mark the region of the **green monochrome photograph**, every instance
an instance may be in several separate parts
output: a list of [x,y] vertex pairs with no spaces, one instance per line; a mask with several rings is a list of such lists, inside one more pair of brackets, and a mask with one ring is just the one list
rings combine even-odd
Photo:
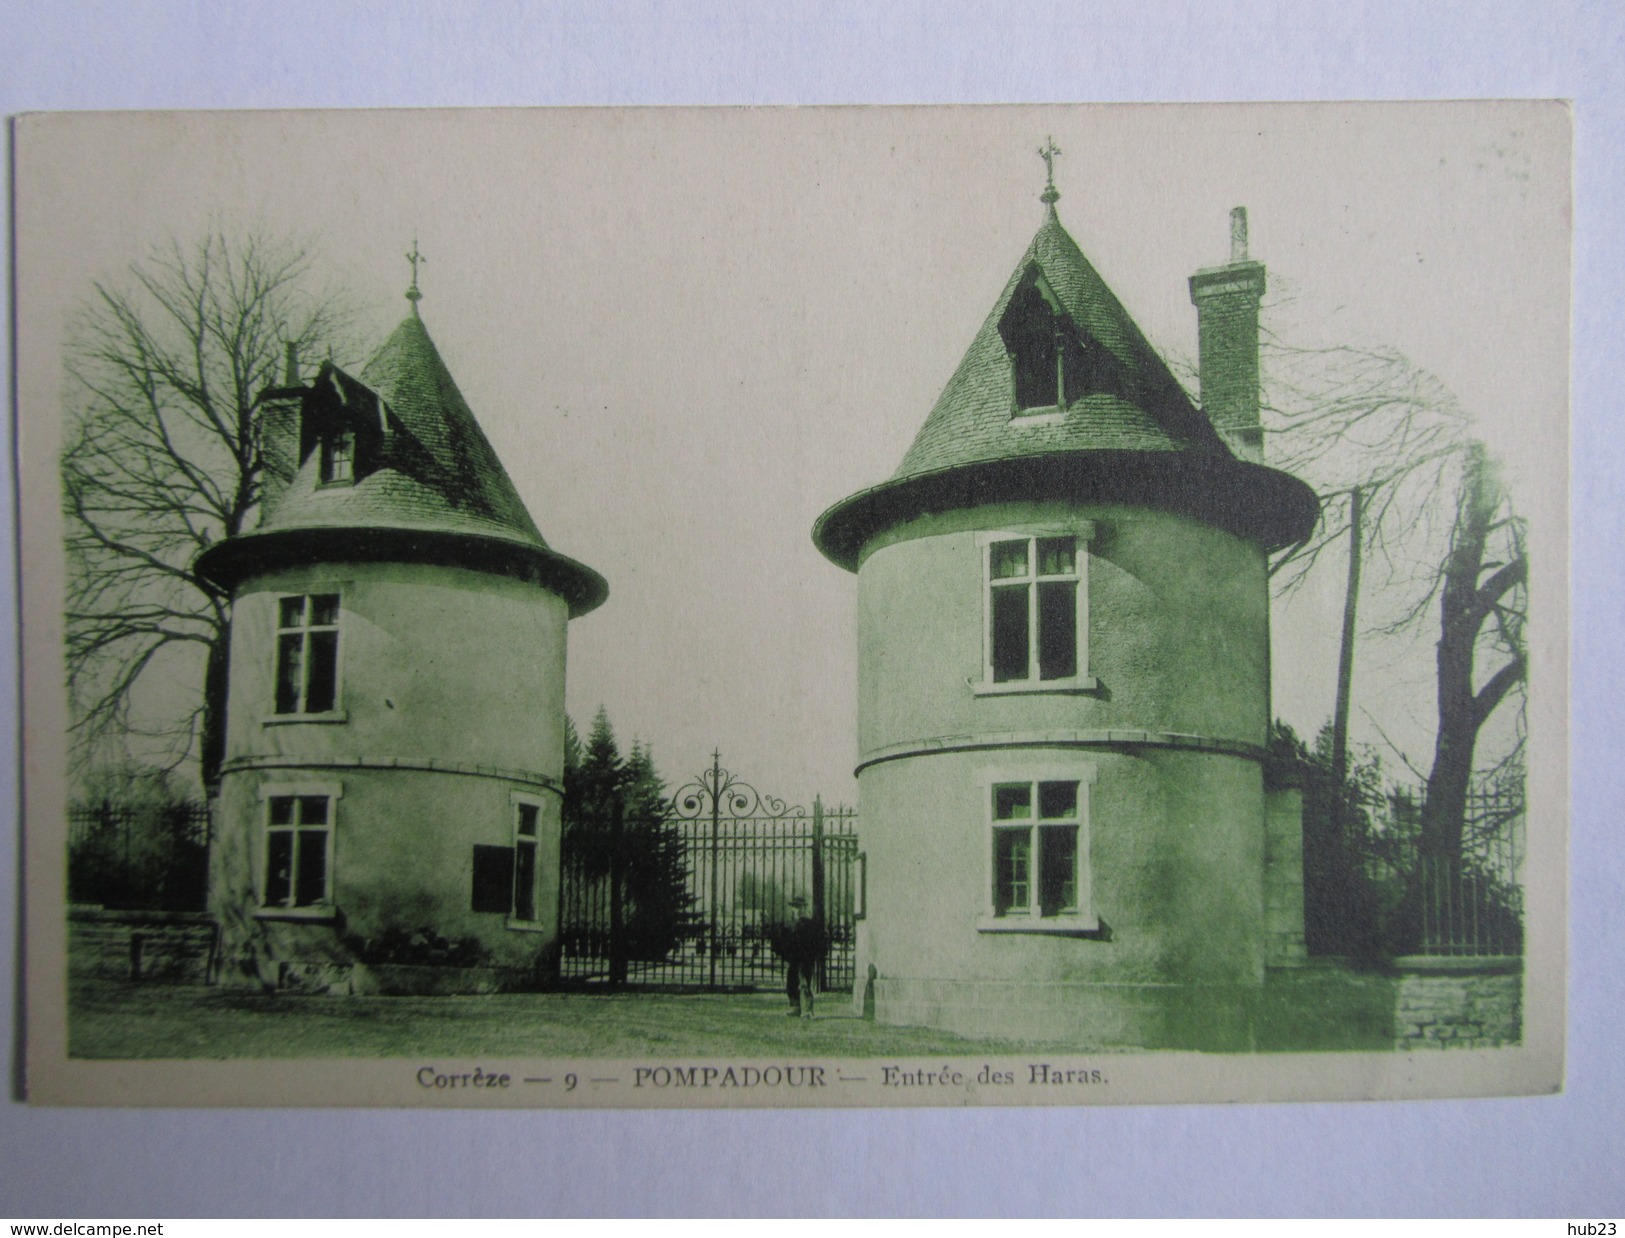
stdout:
[[1562,103],[1478,103],[40,114],[15,121],[15,230],[25,735],[25,1085],[36,1103],[158,1105],[714,1106],[1060,1104],[1508,1095],[1560,1089],[1566,983],[1568,415],[1571,119]]

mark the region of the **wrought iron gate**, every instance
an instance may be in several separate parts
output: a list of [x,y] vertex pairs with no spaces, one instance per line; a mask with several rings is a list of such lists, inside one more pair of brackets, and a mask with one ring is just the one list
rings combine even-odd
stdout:
[[711,988],[773,988],[784,984],[784,965],[770,946],[774,929],[792,917],[791,899],[805,897],[811,918],[821,922],[828,945],[820,971],[820,986],[830,991],[852,987],[855,922],[862,914],[863,858],[858,849],[855,812],[848,808],[826,809],[816,797],[810,810],[758,792],[723,768],[716,753],[711,767],[670,797],[656,846],[638,849],[675,862],[687,904],[675,928],[653,948],[631,939],[627,864],[639,862],[628,847],[613,847],[607,872],[566,851],[561,884],[561,976],[568,980],[622,984]]

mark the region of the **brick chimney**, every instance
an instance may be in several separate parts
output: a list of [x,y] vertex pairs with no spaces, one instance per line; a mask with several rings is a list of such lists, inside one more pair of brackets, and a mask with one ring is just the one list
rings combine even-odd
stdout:
[[1190,294],[1198,314],[1200,398],[1205,413],[1237,458],[1257,463],[1263,460],[1263,437],[1259,415],[1258,316],[1260,300],[1266,285],[1264,266],[1249,259],[1246,208],[1238,206],[1231,211],[1231,256],[1227,265],[1201,269],[1189,278]]
[[302,386],[297,344],[290,342],[286,345],[285,373],[282,386],[266,388],[256,400],[260,422],[260,516],[261,522],[273,510],[299,467],[302,408],[307,389]]

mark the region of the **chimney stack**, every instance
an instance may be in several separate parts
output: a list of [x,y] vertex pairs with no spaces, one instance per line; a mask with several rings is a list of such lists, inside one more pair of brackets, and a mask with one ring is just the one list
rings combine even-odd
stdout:
[[1261,464],[1263,448],[1259,411],[1258,310],[1266,284],[1264,265],[1249,260],[1246,208],[1234,207],[1230,217],[1231,254],[1229,264],[1200,270],[1189,278],[1190,294],[1198,313],[1200,397],[1203,410],[1237,458]]

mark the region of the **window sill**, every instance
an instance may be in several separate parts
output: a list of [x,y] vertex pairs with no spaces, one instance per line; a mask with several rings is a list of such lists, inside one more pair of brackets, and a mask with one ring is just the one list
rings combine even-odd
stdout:
[[335,923],[339,917],[337,909],[328,905],[305,907],[261,907],[252,914],[254,919],[262,921],[282,921],[312,923]]
[[1063,421],[1066,415],[1066,408],[1052,405],[1018,410],[1011,415],[1010,424],[1017,426],[1039,426],[1057,424]]
[[543,923],[536,920],[523,920],[508,916],[505,921],[505,928],[511,931],[537,933],[547,933],[548,927]]
[[1098,691],[1100,684],[1096,677],[1086,676],[1071,679],[1046,681],[1018,681],[1004,682],[972,681],[970,685],[974,696],[1030,695],[1035,694],[1080,694]]
[[336,710],[317,713],[293,714],[278,714],[263,719],[263,726],[279,726],[299,724],[342,724],[348,721],[347,710]]
[[1020,934],[1067,937],[1111,941],[1111,929],[1096,917],[1075,915],[1046,917],[1014,916],[984,916],[977,923],[977,932],[993,934]]

